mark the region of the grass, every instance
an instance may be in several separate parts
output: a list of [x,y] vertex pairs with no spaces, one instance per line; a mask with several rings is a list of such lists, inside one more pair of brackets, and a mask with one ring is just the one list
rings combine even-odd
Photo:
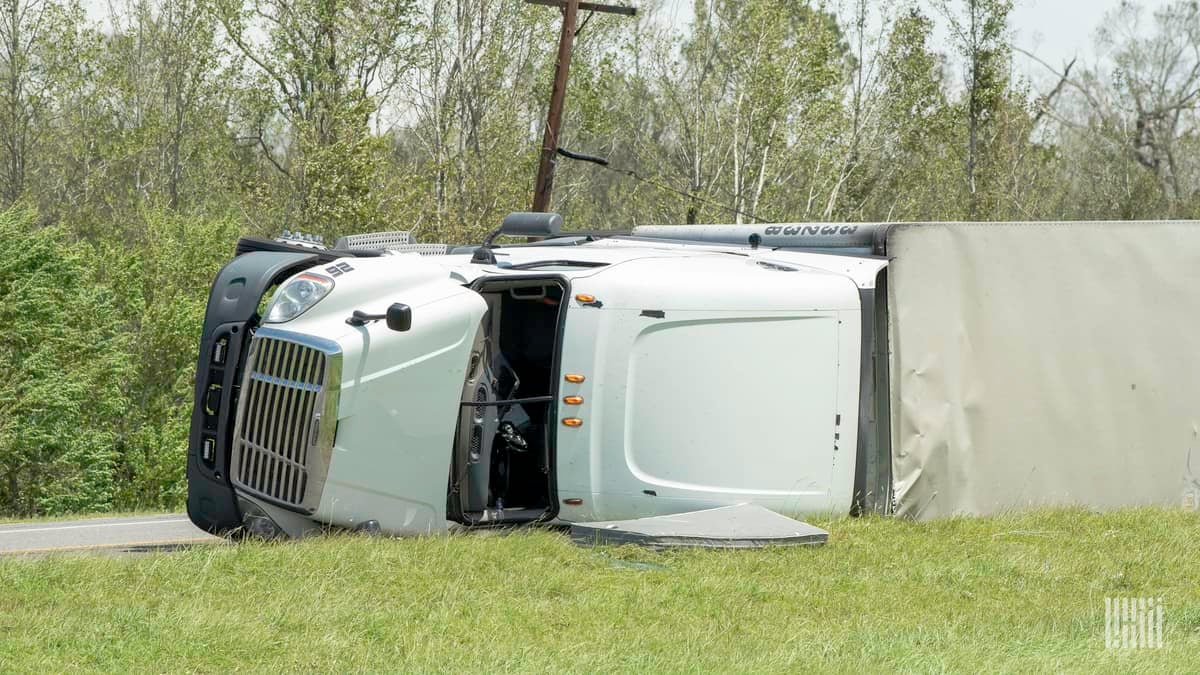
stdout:
[[[796,672],[801,671],[1073,671],[1077,672],[1194,671],[1200,662],[1200,569],[1197,562],[1200,516],[1177,511],[1138,509],[1103,514],[1068,510],[922,523],[877,519],[821,521],[833,533],[827,547],[746,551],[682,551],[658,553],[634,548],[577,548],[558,532],[522,531],[506,536],[464,536],[401,540],[338,536],[286,543],[250,543],[134,558],[79,556],[0,560],[0,671],[470,671]],[[1104,596],[1162,596],[1165,606],[1166,648],[1136,652],[1104,650]]]

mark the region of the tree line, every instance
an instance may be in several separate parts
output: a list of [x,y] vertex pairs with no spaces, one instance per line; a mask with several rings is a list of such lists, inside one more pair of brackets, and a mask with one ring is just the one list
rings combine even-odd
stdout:
[[[530,201],[561,16],[555,9],[514,0],[113,0],[101,9],[72,0],[0,0],[0,349],[0,514],[29,514],[180,506],[196,344],[209,282],[241,234],[274,235],[284,228],[326,235],[404,229],[423,241],[472,242]],[[685,23],[673,21],[671,5],[642,0],[638,19],[584,13],[572,66],[562,146],[609,160],[608,166],[559,160],[554,203],[570,229],[624,228],[641,223],[1195,218],[1200,212],[1196,111],[1200,82],[1200,12],[1194,2],[1176,2],[1152,10],[1126,2],[1097,28],[1094,63],[1048,63],[1012,45],[1011,0],[795,0],[695,0]],[[948,27],[949,43],[934,40],[938,23]],[[1020,77],[1027,64],[1042,76]]]

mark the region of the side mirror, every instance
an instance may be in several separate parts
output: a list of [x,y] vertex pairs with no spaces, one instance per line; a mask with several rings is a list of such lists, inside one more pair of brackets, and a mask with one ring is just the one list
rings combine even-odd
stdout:
[[543,237],[552,237],[560,234],[562,225],[562,217],[555,213],[537,212],[516,212],[510,214],[503,219],[500,228],[490,233],[485,239],[483,243],[474,253],[472,257],[472,263],[481,264],[496,264],[496,257],[492,250],[495,239],[502,235],[508,236]]
[[410,306],[402,303],[393,303],[388,309],[386,313],[386,322],[389,329],[399,332],[404,332],[410,330],[412,323],[412,310]]

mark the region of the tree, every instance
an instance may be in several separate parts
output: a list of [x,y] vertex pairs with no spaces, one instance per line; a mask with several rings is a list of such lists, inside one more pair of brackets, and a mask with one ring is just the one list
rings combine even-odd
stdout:
[[954,136],[956,116],[945,89],[945,61],[932,49],[934,22],[918,10],[911,9],[893,22],[881,59],[882,92],[876,133],[878,152],[862,175],[867,186],[858,189],[864,196],[864,218],[874,220],[935,219],[945,212],[946,204],[955,202],[961,193],[947,188],[954,170],[947,162]]
[[[388,115],[405,123],[392,125],[393,157],[400,171],[409,177],[413,223],[425,236],[478,238],[508,212],[527,208],[534,174],[537,148],[534,131],[544,113],[543,85],[548,83],[554,59],[553,14],[505,0],[431,0],[421,5],[416,20],[418,40],[412,52],[411,67],[400,82]],[[581,71],[587,62],[588,38],[599,24],[590,23],[577,46],[573,61],[571,109],[576,105]]]
[[213,150],[229,143],[225,124],[229,114],[226,103],[228,71],[221,63],[229,58],[216,44],[215,29],[203,0],[126,0],[110,7],[110,27],[99,60],[105,95],[95,102],[103,119],[112,121],[105,158],[113,167],[112,181],[132,180],[116,189],[129,195],[129,206],[163,205],[171,209],[195,210],[212,199],[214,185],[229,184],[231,168],[221,163]]
[[122,333],[110,290],[89,276],[87,252],[69,243],[58,228],[34,228],[35,214],[21,210],[0,211],[0,321],[7,327],[0,334],[0,490],[0,511],[21,515],[106,510],[115,506],[116,427],[129,407],[120,385],[129,372],[123,351],[129,335]]
[[[691,35],[682,42],[679,60],[672,58],[670,49],[661,50],[658,81],[674,133],[664,136],[674,166],[667,182],[686,185],[686,192],[695,196],[687,206],[686,223],[730,217],[739,222],[756,212],[783,185],[778,197],[789,202],[783,213],[807,216],[813,212],[818,192],[832,193],[838,181],[825,181],[825,175],[805,175],[805,164],[829,168],[831,128],[839,122],[848,62],[846,48],[834,17],[805,3],[778,3],[765,0],[727,1],[710,3],[697,1]],[[809,188],[805,202],[791,201],[798,185]],[[715,203],[726,204],[725,213],[711,206]]]
[[1011,58],[1008,36],[1008,18],[1012,8],[1012,0],[963,0],[962,12],[954,9],[947,0],[942,0],[940,7],[949,22],[956,47],[965,63],[964,82],[967,94],[963,109],[966,126],[966,145],[964,163],[964,176],[969,198],[968,217],[974,220],[980,213],[979,167],[988,150],[989,136],[994,130],[996,117],[1004,104],[1008,90]]
[[73,0],[60,4],[51,0],[0,0],[0,206],[8,205],[18,200],[26,190],[31,165],[35,160],[37,144],[45,132],[50,111],[54,103],[57,77],[72,66],[69,49],[75,28],[82,20],[83,13],[78,3]]
[[123,333],[138,337],[124,348],[129,370],[119,385],[130,404],[130,412],[117,422],[118,434],[113,446],[118,458],[113,468],[117,481],[116,500],[127,508],[171,508],[182,502],[187,436],[190,421],[197,345],[204,318],[208,288],[220,267],[228,261],[229,251],[223,243],[235,240],[240,226],[234,218],[174,214],[165,209],[146,209],[133,216],[136,229],[145,234],[132,251],[121,251],[119,243],[105,243],[93,264],[103,284],[121,290],[117,306]]
[[1079,158],[1068,164],[1076,209],[1084,202],[1120,218],[1178,216],[1196,214],[1196,185],[1200,177],[1200,164],[1194,160],[1200,137],[1195,109],[1200,95],[1200,9],[1194,1],[1174,2],[1154,12],[1147,27],[1143,6],[1127,2],[1106,17],[1105,26],[1098,34],[1098,50],[1107,58],[1077,74],[1037,60],[1057,77],[1066,91],[1048,112],[1064,145]]
[[380,195],[372,188],[385,145],[370,133],[370,123],[405,69],[410,39],[412,0],[214,0],[213,11],[227,38],[249,65],[244,89],[241,139],[259,146],[262,158],[285,180],[287,204],[284,211],[286,220],[327,234],[350,227],[359,228],[379,220]]

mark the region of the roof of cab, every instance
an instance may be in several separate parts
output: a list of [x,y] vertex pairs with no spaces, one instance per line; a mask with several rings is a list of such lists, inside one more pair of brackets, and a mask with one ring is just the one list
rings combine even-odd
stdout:
[[[850,278],[859,289],[874,289],[877,273],[888,264],[886,259],[794,250],[778,250],[716,244],[699,244],[626,237],[613,237],[567,246],[520,246],[500,247],[493,249],[498,262],[494,265],[472,263],[470,254],[454,254],[430,259],[448,268],[467,281],[486,275],[535,274],[551,271],[569,278],[596,276],[608,267],[636,260],[663,260],[665,267],[673,267],[668,262],[686,258],[703,259],[727,272],[737,268],[719,264],[723,260],[749,261],[764,269],[774,266],[832,273]],[[541,268],[530,268],[529,264],[544,261],[548,264]],[[577,267],[562,264],[574,261],[585,264]],[[515,265],[524,266],[519,270],[510,269]]]

